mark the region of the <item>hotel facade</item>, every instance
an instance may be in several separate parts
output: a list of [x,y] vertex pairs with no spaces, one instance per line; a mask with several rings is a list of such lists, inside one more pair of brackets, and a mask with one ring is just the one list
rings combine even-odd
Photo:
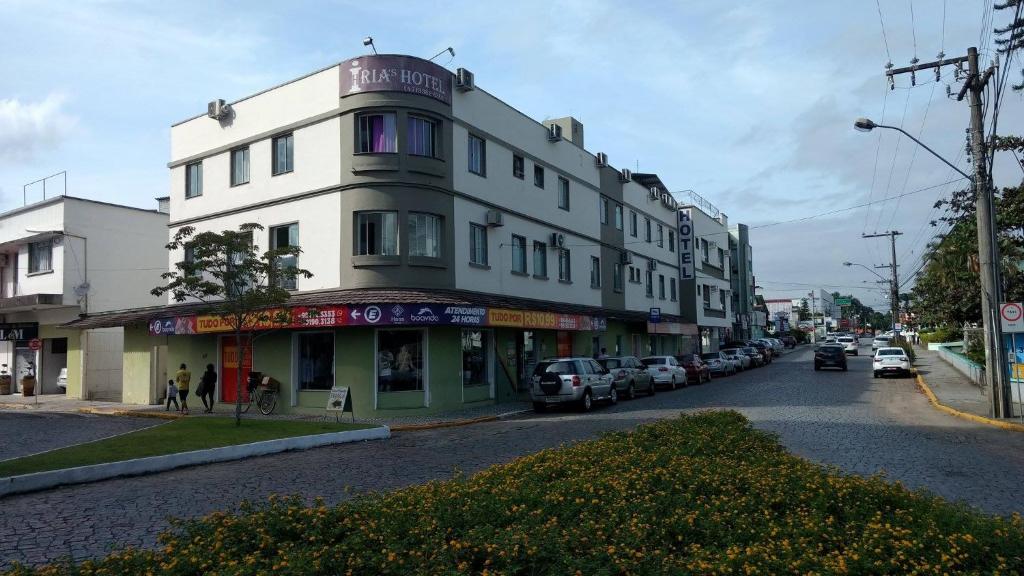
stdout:
[[[733,323],[727,312],[729,294],[698,295],[694,277],[694,238],[680,238],[681,213],[688,213],[655,174],[635,174],[613,167],[605,154],[584,148],[584,126],[573,117],[537,122],[480,88],[469,70],[451,72],[426,60],[402,55],[370,55],[348,60],[234,102],[212,101],[207,112],[171,127],[169,235],[188,225],[199,231],[220,231],[255,221],[266,228],[252,240],[260,249],[297,245],[303,250],[296,264],[314,274],[291,284],[291,324],[248,334],[239,342],[196,304],[179,304],[93,316],[73,323],[81,328],[125,326],[124,386],[156,403],[171,369],[184,362],[196,372],[213,363],[220,373],[217,400],[233,402],[236,370],[261,372],[281,383],[280,409],[295,412],[323,411],[331,387],[348,386],[355,411],[360,416],[442,411],[526,397],[534,364],[545,356],[674,354],[713,347]],[[714,260],[702,257],[702,282],[729,291],[727,234],[719,239]],[[169,253],[168,268],[189,255]],[[710,324],[702,347],[699,322]],[[660,310],[660,321],[651,325],[651,308]],[[239,366],[239,345],[251,351]]]

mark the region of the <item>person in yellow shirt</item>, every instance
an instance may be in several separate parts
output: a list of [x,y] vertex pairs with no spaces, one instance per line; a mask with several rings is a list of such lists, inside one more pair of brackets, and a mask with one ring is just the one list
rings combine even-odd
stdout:
[[191,373],[187,368],[186,364],[182,363],[175,376],[175,381],[181,405],[181,413],[188,415],[189,411],[187,403],[187,399],[190,387]]

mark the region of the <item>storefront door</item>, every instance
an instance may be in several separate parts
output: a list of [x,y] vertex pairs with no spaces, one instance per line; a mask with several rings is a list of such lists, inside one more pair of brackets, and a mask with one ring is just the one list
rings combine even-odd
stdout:
[[[236,401],[236,380],[239,370],[239,346],[234,336],[221,336],[220,341],[221,347],[220,362],[221,400],[226,403],[232,403]],[[248,392],[246,386],[248,374],[252,369],[252,346],[251,337],[243,336],[241,339],[244,350],[244,360],[241,368],[242,390],[242,402],[248,402]]]

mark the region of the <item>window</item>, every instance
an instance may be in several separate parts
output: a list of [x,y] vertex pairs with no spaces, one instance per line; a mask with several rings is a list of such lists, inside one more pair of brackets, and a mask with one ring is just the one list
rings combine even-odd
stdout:
[[186,167],[185,198],[191,198],[203,195],[202,194],[202,162],[187,164]]
[[442,254],[441,246],[442,240],[442,217],[437,215],[422,213],[410,212],[408,217],[409,255],[434,258],[440,258]]
[[559,276],[559,280],[565,282],[571,282],[571,273],[570,250],[562,248],[558,252]]
[[677,301],[677,295],[676,280],[674,277],[670,277],[669,281],[670,291],[670,301]]
[[645,295],[648,297],[653,297],[653,272],[649,270],[646,272],[645,285]]
[[615,204],[614,209],[614,225],[617,230],[623,230],[623,206],[620,204]]
[[462,363],[463,387],[486,386],[490,384],[489,356],[491,348],[489,331],[476,329],[463,329],[462,334]]
[[47,272],[52,271],[52,243],[49,241],[37,242],[29,243],[28,247],[29,251],[29,264],[28,273]]
[[512,270],[514,273],[527,274],[526,253],[526,242],[525,237],[514,235],[512,237]]
[[387,212],[361,212],[357,214],[357,226],[358,234],[357,255],[372,255],[393,256],[398,254],[398,235],[397,212],[391,211]]
[[604,197],[599,197],[599,203],[600,223],[604,225],[608,224],[608,214],[609,204],[608,199]]
[[718,258],[719,268],[722,268],[724,271],[724,250],[720,248],[719,247],[717,251],[718,253]]
[[[298,236],[299,228],[297,223],[270,228],[270,245],[272,250],[275,249],[299,246],[299,240]],[[297,257],[292,255],[278,257],[276,266],[280,269],[293,268],[297,267]],[[293,277],[291,278],[281,278],[278,283],[280,287],[290,290],[297,290],[297,278]]]
[[470,134],[468,138],[468,170],[472,173],[486,177],[486,142],[481,138],[474,135]]
[[666,295],[665,288],[665,279],[664,275],[660,274],[658,276],[658,287],[659,299],[664,300]]
[[591,270],[590,274],[591,286],[593,288],[600,288],[601,284],[600,258],[593,256],[591,258]]
[[723,290],[719,290],[719,297],[721,308],[722,310],[726,310],[727,306],[726,304],[727,298],[727,292],[729,291]]
[[296,362],[299,390],[330,390],[334,385],[334,352],[335,348],[333,332],[319,332],[307,333],[299,332],[297,336],[297,348],[296,353],[298,357]]
[[705,308],[710,308],[711,306],[710,291],[710,287],[707,285],[703,285],[703,303]]
[[663,237],[664,233],[664,229],[662,224],[657,224],[657,246],[662,247],[664,246],[664,239]]
[[618,263],[613,263],[613,290],[616,292],[623,292],[623,283],[622,264]]
[[630,210],[630,234],[633,238],[638,237],[638,223],[637,212]]
[[409,116],[407,122],[407,152],[411,155],[430,157],[437,157],[436,150],[436,144],[437,122],[425,118],[413,116]]
[[377,368],[378,392],[384,392],[424,390],[424,332],[420,330],[382,330],[377,333]]
[[668,235],[668,240],[669,248],[670,252],[675,252],[676,250],[675,232],[673,230],[669,230]]
[[534,182],[535,186],[540,188],[544,188],[544,170],[542,166],[534,164]]
[[513,155],[513,176],[519,179],[523,180],[525,173],[525,162],[523,157],[518,155]]
[[702,261],[706,263],[709,262],[708,249],[708,244],[705,239],[701,239]]
[[373,114],[362,114],[358,116],[358,133],[359,139],[357,153],[397,153],[397,115],[393,113],[375,113]]
[[253,243],[252,236],[250,232],[248,240],[248,249],[241,252],[233,252],[228,255],[227,270],[227,274],[225,280],[225,292],[229,298],[234,298],[243,293],[247,292],[254,284],[256,279],[250,275],[239,272],[234,272],[233,268],[241,264],[248,258],[252,256],[252,247]]
[[652,240],[652,229],[651,222],[650,218],[645,218],[645,241],[649,244]]
[[547,245],[542,242],[535,241],[533,244],[533,261],[534,277],[547,278]]
[[558,189],[558,207],[565,210],[570,210],[570,200],[569,183],[568,179],[559,176],[558,181],[559,186]]
[[231,157],[230,155],[231,164],[230,185],[235,186],[249,182],[249,147],[231,150]]
[[274,138],[272,142],[273,160],[273,167],[272,174],[276,175],[291,172],[293,169],[293,135],[289,134]]
[[[183,261],[186,266],[190,267],[194,265],[195,259],[195,254],[193,246],[185,246],[183,256]],[[202,270],[193,270],[191,273],[192,276],[198,277],[202,276]]]
[[476,264],[486,266],[488,263],[487,231],[486,226],[470,223],[470,262]]

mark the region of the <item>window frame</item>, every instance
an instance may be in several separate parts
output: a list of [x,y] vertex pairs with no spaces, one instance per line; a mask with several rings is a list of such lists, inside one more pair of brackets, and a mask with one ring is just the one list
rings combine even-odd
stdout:
[[533,243],[533,277],[541,279],[547,279],[547,244],[543,242],[534,240]]
[[[420,114],[408,114],[406,120],[406,140],[405,145],[407,154],[418,157],[440,159],[438,141],[439,143],[439,130],[441,126],[441,121],[435,118]],[[430,154],[415,153],[411,149],[412,140],[409,133],[412,128],[414,121],[422,122],[431,126],[430,143]]]
[[[250,159],[250,146],[236,148],[231,150],[229,156],[230,167],[229,172],[229,187],[234,187],[244,185],[250,183],[251,168]],[[236,180],[236,155],[244,153],[244,180]]]
[[624,268],[620,262],[615,262],[613,265],[613,291],[619,293],[624,292],[624,284],[622,268]]
[[[528,268],[526,254],[526,237],[512,233],[511,243],[512,249],[512,256],[511,271],[513,274],[526,275],[528,274]],[[522,267],[521,269],[517,269],[517,249],[522,249],[520,254]]]
[[[281,229],[288,228],[290,237],[290,228],[294,225],[296,240],[299,236],[299,221],[292,222],[275,225],[268,227],[268,236],[269,240],[267,245],[273,250],[282,247],[277,245],[276,236],[275,232]],[[280,286],[289,291],[298,290],[298,276],[290,281],[295,284],[291,286]],[[298,257],[295,257],[294,267],[298,268]],[[289,247],[292,246],[289,238]],[[294,246],[300,246],[298,243]]]
[[569,183],[568,179],[562,176],[558,176],[558,208],[567,211],[571,211],[571,200]]
[[[203,170],[202,168],[203,162],[201,161],[189,163],[185,165],[185,200],[203,196]],[[192,178],[192,173],[194,169],[198,173],[195,186],[198,190],[193,189]]]
[[512,171],[514,177],[521,180],[525,180],[525,158],[518,154],[513,154],[513,162]]
[[[467,157],[468,171],[473,174],[486,178],[487,174],[486,165],[486,139],[477,135],[472,133],[468,133],[467,146]],[[474,142],[479,142],[479,170],[474,170]]]
[[614,219],[614,225],[616,230],[622,231],[624,228],[624,222],[623,205],[616,202],[613,207]]
[[[271,158],[272,176],[276,176],[293,172],[294,170],[294,132],[290,132],[286,134],[281,134],[272,138],[271,149]],[[285,140],[286,146],[286,169],[279,171],[277,149],[278,151],[278,143]]]
[[666,296],[665,278],[664,274],[658,274],[658,298],[661,300],[665,300]]
[[[488,247],[487,226],[471,222],[470,223],[469,263],[473,265],[485,267],[489,267]],[[480,247],[474,234],[479,230],[482,241],[482,261],[475,260]]]
[[[408,256],[418,258],[422,258],[439,259],[444,258],[445,250],[444,242],[445,224],[443,215],[427,212],[413,211],[409,211],[406,215],[407,243],[408,241],[407,252]],[[435,230],[437,234],[435,244],[437,252],[436,255],[426,254],[414,253],[413,244],[414,237],[412,227],[415,218],[424,217],[425,223],[429,223],[432,218],[435,225]],[[424,229],[429,231],[429,226]],[[426,239],[429,240],[429,233]]]
[[[45,241],[31,242],[28,243],[28,261],[27,274],[31,275],[51,273],[54,271],[53,262],[53,243],[49,240],[43,240]],[[39,268],[37,255],[42,248],[49,252],[48,261],[48,268]]]
[[558,278],[560,282],[567,283],[572,283],[571,258],[571,254],[568,248],[558,248]]
[[650,243],[652,242],[652,223],[650,217],[645,217],[645,242]]
[[676,244],[675,231],[670,229],[668,232],[668,246],[670,252],[676,252]]
[[609,224],[609,219],[608,215],[609,209],[609,201],[607,197],[601,196],[599,198],[599,208],[600,224],[605,225]]
[[[371,110],[356,114],[355,121],[355,144],[353,150],[354,155],[381,154],[397,154],[399,150],[398,145],[398,114],[396,111],[384,110]],[[372,135],[370,132],[369,118],[378,117],[384,118],[389,116],[394,118],[395,132],[393,144],[394,151],[373,151]],[[368,149],[364,149],[364,142],[367,148]],[[386,121],[382,120],[382,124]]]
[[600,289],[601,287],[601,268],[600,257],[592,255],[590,258],[591,262],[590,278],[591,282],[591,288]]
[[[353,248],[354,256],[398,257],[401,253],[400,244],[402,236],[400,232],[399,211],[395,210],[366,210],[354,212],[354,217],[356,221],[355,230],[356,236]],[[362,253],[362,246],[363,242],[362,233],[363,224],[361,219],[366,216],[375,214],[394,215],[395,220],[394,224],[395,238],[393,244],[395,249],[393,254],[384,254],[380,250],[383,246],[383,236],[384,230],[381,231],[381,236],[378,241],[380,245],[377,253],[366,252]]]
[[670,294],[670,301],[677,302],[677,287],[676,280],[673,276],[669,278]]
[[534,163],[534,186],[541,189],[545,189],[545,172],[543,166],[536,163]]
[[659,247],[664,247],[664,226],[658,222],[657,226],[657,234],[656,245]]
[[630,235],[635,238],[638,238],[638,216],[636,211],[630,209]]
[[[295,376],[294,382],[295,390],[299,392],[316,391],[314,392],[328,391],[333,388],[337,381],[337,356],[336,352],[337,338],[335,332],[331,330],[314,330],[312,331],[298,331],[294,333],[294,350],[292,358]],[[329,335],[331,339],[331,348],[330,346],[332,360],[331,369],[331,385],[326,388],[304,386],[302,380],[302,369],[300,363],[300,359],[302,351],[301,346],[301,341],[303,337],[309,336],[324,335]]]
[[653,271],[649,269],[646,272],[644,279],[645,289],[645,297],[652,298],[654,297],[653,278]]

